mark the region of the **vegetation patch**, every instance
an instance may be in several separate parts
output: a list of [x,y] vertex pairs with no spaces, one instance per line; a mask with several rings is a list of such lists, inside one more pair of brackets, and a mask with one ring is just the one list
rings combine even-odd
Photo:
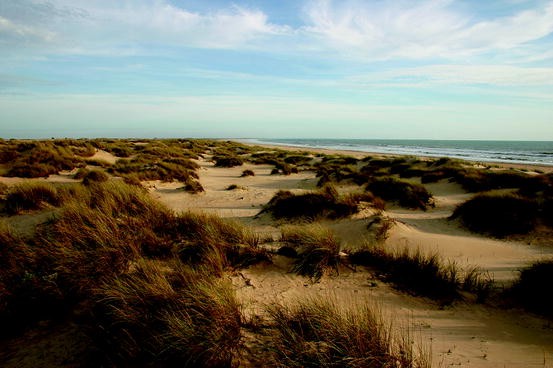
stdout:
[[340,260],[339,254],[340,248],[340,243],[336,238],[331,230],[315,224],[300,226],[285,226],[282,230],[282,234],[281,241],[285,243],[287,247],[293,250],[296,257],[292,271],[300,275],[309,277],[317,281],[327,272],[332,271],[337,273]]
[[519,196],[515,194],[510,194],[494,193],[490,192],[477,195],[456,208],[450,219],[459,218],[464,226],[473,231],[488,234],[499,237],[502,237],[513,234],[525,234],[534,229],[538,216],[538,206],[535,200]]
[[340,196],[333,187],[328,186],[317,192],[313,192],[302,194],[294,194],[288,191],[278,191],[265,207],[263,212],[270,212],[275,219],[304,219],[310,221],[320,218],[328,218],[335,219],[350,216],[358,211],[358,205],[361,198],[352,196]]
[[255,173],[251,170],[247,169],[249,170],[244,170],[241,175],[241,177],[255,176]]
[[507,295],[513,297],[515,302],[530,311],[545,316],[549,318],[553,318],[553,261],[549,260],[546,261],[539,261],[520,271],[520,276],[511,288],[507,291]]
[[137,366],[231,367],[236,359],[241,343],[241,328],[242,320],[239,304],[230,283],[200,271],[191,269],[177,262],[162,264],[149,260],[139,260],[129,271],[102,285],[95,296],[94,316],[96,341],[114,365]]
[[428,192],[424,186],[407,182],[389,177],[385,178],[376,178],[370,181],[367,186],[367,189],[375,195],[389,201],[397,201],[400,206],[408,208],[419,209],[426,210],[429,206],[433,206],[433,199],[432,194]]
[[490,291],[493,282],[488,274],[483,274],[476,268],[469,269],[461,279],[461,272],[453,262],[445,265],[437,254],[426,255],[418,251],[412,252],[407,248],[399,252],[388,252],[381,246],[368,246],[363,249],[350,253],[349,258],[352,264],[367,266],[376,270],[381,278],[393,284],[399,289],[408,291],[414,294],[435,299],[447,304],[459,298],[461,290],[472,292],[476,294],[479,301],[484,301]]
[[8,189],[4,202],[5,204],[5,211],[9,214],[13,215],[26,210],[37,210],[43,208],[45,205],[58,206],[62,203],[62,198],[57,189],[54,185],[49,183],[36,181],[37,182],[29,181],[14,186]]
[[366,304],[355,304],[346,308],[329,298],[305,299],[294,305],[277,305],[268,309],[277,332],[272,336],[269,347],[273,352],[278,366],[297,367],[430,367],[430,362],[428,357],[415,354],[409,339],[396,339],[392,336],[390,324],[384,323],[379,313],[372,307]]

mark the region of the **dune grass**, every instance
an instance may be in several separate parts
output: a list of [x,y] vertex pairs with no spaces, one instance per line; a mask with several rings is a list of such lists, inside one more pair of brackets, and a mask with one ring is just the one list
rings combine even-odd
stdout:
[[6,150],[14,150],[13,155],[5,155],[3,160],[9,169],[5,176],[16,177],[33,178],[46,177],[52,174],[56,174],[62,170],[71,170],[77,167],[81,167],[85,165],[83,159],[75,154],[71,149],[65,145],[58,144],[54,141],[21,141],[2,147]]
[[5,211],[9,214],[16,214],[28,210],[38,210],[48,205],[53,206],[59,206],[62,201],[62,197],[54,184],[37,181],[30,181],[18,184],[8,189],[6,193],[6,197],[4,201],[5,207]]
[[277,366],[294,367],[421,367],[430,367],[430,362],[427,356],[415,353],[409,339],[397,339],[392,332],[392,326],[383,321],[381,314],[373,307],[367,304],[355,303],[347,307],[332,298],[306,298],[292,305],[276,304],[268,310],[277,331],[271,338],[269,348],[273,353]]
[[460,291],[466,291],[476,294],[478,302],[483,302],[490,293],[493,281],[489,275],[481,272],[478,268],[471,268],[463,273],[456,264],[450,262],[445,264],[438,254],[423,254],[420,250],[410,251],[407,247],[401,251],[388,251],[381,245],[369,246],[349,253],[349,260],[353,264],[366,266],[376,270],[380,277],[396,286],[398,289],[410,292],[416,295],[428,297],[439,301],[443,303],[448,304],[461,297]]
[[231,284],[227,281],[214,277],[207,272],[187,267],[178,262],[164,263],[148,260],[138,260],[129,271],[103,284],[95,295],[94,317],[96,341],[109,360],[117,366],[136,366],[231,367],[241,345],[241,329],[242,319],[238,302]]
[[331,230],[318,224],[309,224],[311,225],[296,226],[290,225],[282,228],[281,242],[285,243],[287,247],[291,248],[295,252],[291,253],[296,256],[292,271],[300,275],[309,277],[316,282],[326,273],[331,272],[337,273],[340,260],[339,254],[340,248],[340,243]]
[[104,172],[105,171],[95,170],[90,170],[89,172],[84,175],[82,179],[82,183],[85,185],[89,185],[92,183],[103,182],[107,182],[105,181],[109,180],[109,175]]

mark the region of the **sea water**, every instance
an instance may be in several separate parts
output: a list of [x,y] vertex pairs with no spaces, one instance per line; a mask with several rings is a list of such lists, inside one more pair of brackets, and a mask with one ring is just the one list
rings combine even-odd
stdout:
[[369,139],[250,139],[249,142],[263,144],[269,144],[293,146],[308,148],[319,148],[391,154],[437,157],[448,157],[480,162],[502,162],[526,164],[549,165],[553,166],[553,141],[489,141],[467,140],[391,140]]

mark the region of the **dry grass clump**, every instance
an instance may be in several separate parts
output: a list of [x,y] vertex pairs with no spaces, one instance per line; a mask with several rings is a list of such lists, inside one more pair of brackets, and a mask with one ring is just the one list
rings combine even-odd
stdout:
[[109,175],[104,172],[105,171],[95,170],[90,170],[89,172],[84,175],[82,179],[82,183],[85,185],[89,185],[92,183],[98,183],[105,182],[109,180]]
[[317,224],[299,226],[283,226],[281,239],[296,257],[292,271],[300,275],[310,277],[316,282],[328,271],[338,272],[338,266],[340,262],[340,258],[339,254],[340,248],[340,243],[332,231]]
[[8,168],[6,176],[30,178],[46,177],[52,174],[55,174],[62,170],[71,170],[75,168],[84,166],[83,158],[77,157],[70,147],[58,144],[54,141],[23,141],[2,146],[3,150],[13,150],[11,154],[2,154],[2,163],[7,164]]
[[513,194],[495,193],[490,192],[477,195],[471,199],[458,206],[451,217],[453,219],[459,218],[464,226],[473,231],[488,234],[499,237],[515,234],[524,234],[530,232],[535,226],[538,216],[538,206],[535,200]]
[[97,341],[111,364],[118,366],[161,366],[208,367],[231,367],[240,348],[242,319],[238,302],[231,284],[223,279],[217,279],[205,272],[191,269],[176,262],[162,264],[154,261],[139,260],[129,271],[103,284],[95,295],[94,321]]
[[520,305],[530,311],[540,314],[549,318],[553,318],[553,260],[539,261],[521,270],[519,277],[511,288],[506,293],[513,298],[516,304]]
[[193,266],[207,265],[216,272],[220,272],[227,267],[244,267],[261,262],[270,262],[269,253],[259,246],[260,240],[258,236],[243,226],[236,222],[224,219],[213,215],[188,212],[175,217],[175,231],[179,234],[183,234],[180,241],[176,246],[176,251],[181,261]]
[[357,303],[352,306],[344,307],[331,298],[313,298],[303,300],[292,306],[279,304],[269,308],[269,313],[274,323],[277,333],[271,337],[270,346],[277,366],[296,367],[430,367],[429,357],[415,355],[409,339],[393,339],[391,325],[384,322],[380,314],[370,305]]
[[367,186],[367,189],[375,195],[389,201],[397,201],[400,206],[408,208],[419,209],[426,210],[429,206],[433,206],[433,198],[431,193],[427,191],[424,186],[407,182],[389,177],[384,178],[375,178],[370,181]]
[[112,154],[117,157],[125,158],[129,157],[134,154],[135,145],[131,142],[127,140],[106,140],[98,139],[91,142],[96,148],[101,149]]
[[376,270],[383,279],[394,284],[397,288],[411,292],[416,295],[428,297],[438,300],[444,303],[450,303],[461,296],[459,291],[463,290],[476,294],[478,302],[483,302],[490,293],[493,281],[489,275],[482,273],[478,268],[471,268],[461,277],[462,273],[454,263],[444,264],[438,254],[423,254],[417,249],[414,253],[406,248],[398,252],[387,252],[381,245],[376,246],[368,246],[349,254],[349,259],[352,264],[367,266]]
[[319,218],[329,218],[333,219],[346,217],[357,212],[359,202],[365,198],[353,196],[340,196],[333,186],[328,185],[318,191],[301,194],[294,194],[288,191],[279,191],[275,195],[268,203],[262,212],[270,212],[275,219],[301,219],[313,221]]
[[62,203],[62,198],[58,192],[58,190],[53,184],[44,182],[34,181],[19,183],[8,190],[4,201],[5,205],[5,211],[9,214],[16,214],[22,211],[29,210],[37,210],[42,208],[46,205],[54,206],[58,206]]

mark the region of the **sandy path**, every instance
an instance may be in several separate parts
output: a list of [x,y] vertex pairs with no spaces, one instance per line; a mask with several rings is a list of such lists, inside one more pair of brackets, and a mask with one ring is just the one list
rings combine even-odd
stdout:
[[[210,161],[201,160],[197,163],[202,167],[199,171],[201,183],[206,192],[199,194],[189,194],[177,189],[183,185],[179,183],[172,183],[150,182],[152,194],[169,207],[177,211],[196,209],[217,214],[223,217],[230,217],[239,218],[255,216],[274,195],[279,190],[289,190],[298,191],[315,188],[317,181],[312,173],[304,172],[287,176],[283,175],[269,175],[274,166],[245,164],[239,167],[227,168],[215,168]],[[254,171],[255,176],[241,177],[242,172],[248,169]],[[229,190],[225,189],[232,184],[238,185],[241,189]]]

